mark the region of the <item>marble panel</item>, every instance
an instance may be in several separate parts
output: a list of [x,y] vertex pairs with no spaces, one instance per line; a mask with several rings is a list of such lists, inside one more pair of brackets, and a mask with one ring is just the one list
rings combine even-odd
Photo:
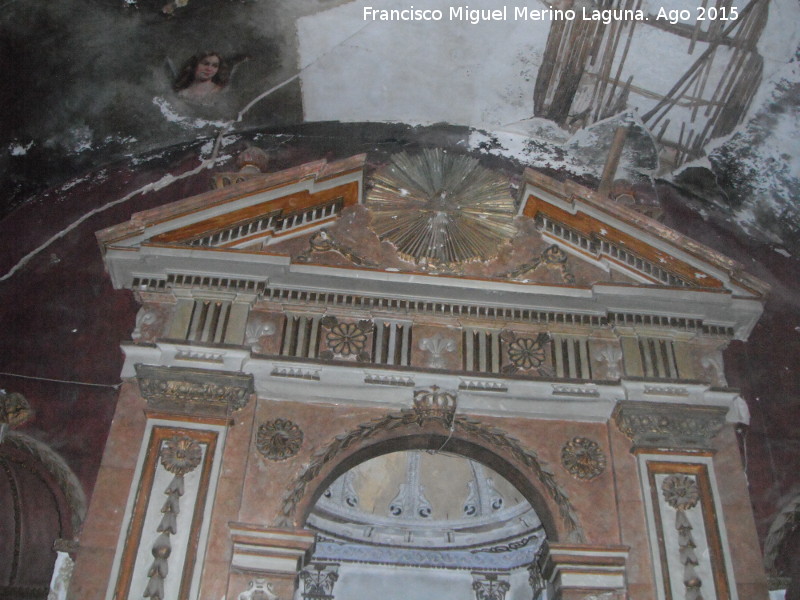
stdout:
[[113,551],[116,547],[125,508],[134,473],[133,469],[124,469],[108,467],[101,467],[98,476],[87,518],[84,523],[80,539],[82,546],[97,548],[102,548]]
[[94,548],[82,546],[78,551],[76,561],[67,596],[68,600],[104,599],[113,560],[113,553],[104,548]]

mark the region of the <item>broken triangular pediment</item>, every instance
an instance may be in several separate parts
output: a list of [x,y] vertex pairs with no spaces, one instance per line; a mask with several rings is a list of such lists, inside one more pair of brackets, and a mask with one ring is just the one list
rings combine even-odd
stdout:
[[[597,193],[575,184],[559,182],[532,170],[525,170],[521,195],[514,197],[511,182],[503,175],[482,167],[475,158],[432,149],[417,155],[401,154],[369,176],[365,176],[366,156],[360,155],[334,162],[318,161],[272,174],[254,173],[216,175],[216,190],[135,215],[130,222],[97,233],[104,251],[122,251],[130,268],[131,250],[162,256],[163,269],[186,269],[191,262],[211,261],[200,270],[227,273],[221,266],[242,263],[281,265],[282,270],[302,265],[324,268],[462,278],[466,287],[476,280],[588,288],[600,284],[647,286],[727,291],[738,295],[759,296],[764,285],[740,271],[734,262],[634,211],[599,197]],[[257,267],[241,267],[241,274],[257,273]]]

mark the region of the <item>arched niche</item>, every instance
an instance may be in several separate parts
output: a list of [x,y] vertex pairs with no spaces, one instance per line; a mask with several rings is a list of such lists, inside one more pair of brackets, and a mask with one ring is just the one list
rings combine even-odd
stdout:
[[583,542],[585,538],[574,508],[547,465],[542,463],[534,451],[523,447],[520,442],[501,430],[461,416],[454,417],[451,428],[445,420],[438,418],[421,418],[408,410],[374,420],[337,437],[317,453],[311,462],[293,482],[283,504],[277,525],[292,527],[303,527],[319,497],[343,474],[357,465],[377,456],[405,450],[431,450],[459,455],[484,465],[499,474],[519,491],[535,510],[550,541]]
[[62,458],[46,445],[20,432],[9,431],[0,444],[0,539],[5,540],[0,546],[0,599],[47,598],[56,555],[53,545],[57,539],[72,539],[78,532],[85,514],[85,498],[77,480]]

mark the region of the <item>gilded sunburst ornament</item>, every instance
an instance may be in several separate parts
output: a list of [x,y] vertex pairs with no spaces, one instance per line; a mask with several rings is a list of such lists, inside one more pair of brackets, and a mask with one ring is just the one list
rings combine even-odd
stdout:
[[373,187],[366,200],[372,214],[371,227],[380,238],[392,242],[402,257],[423,267],[443,268],[474,261],[485,261],[497,255],[500,246],[514,235],[515,204],[511,194],[508,180],[480,166],[476,159],[436,149],[413,155],[402,153],[393,157],[391,163],[375,174]]

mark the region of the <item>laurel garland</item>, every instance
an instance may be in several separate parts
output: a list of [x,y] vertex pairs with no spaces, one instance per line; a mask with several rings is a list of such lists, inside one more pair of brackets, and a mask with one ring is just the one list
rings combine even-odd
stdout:
[[[449,424],[442,415],[421,415],[412,410],[404,410],[398,413],[391,413],[366,423],[359,424],[357,428],[346,433],[337,435],[331,443],[314,454],[311,461],[294,481],[285,496],[277,523],[278,527],[292,527],[295,510],[305,494],[307,486],[318,476],[325,466],[350,447],[374,437],[378,434],[417,424],[421,427],[428,422],[436,423],[449,431]],[[585,541],[585,536],[574,508],[566,492],[560,488],[555,479],[554,473],[547,464],[542,462],[534,451],[525,449],[518,440],[510,436],[501,429],[485,425],[476,420],[459,415],[454,418],[454,430],[477,437],[494,447],[508,452],[534,474],[537,479],[545,488],[559,508],[559,513],[568,531],[579,542]]]

